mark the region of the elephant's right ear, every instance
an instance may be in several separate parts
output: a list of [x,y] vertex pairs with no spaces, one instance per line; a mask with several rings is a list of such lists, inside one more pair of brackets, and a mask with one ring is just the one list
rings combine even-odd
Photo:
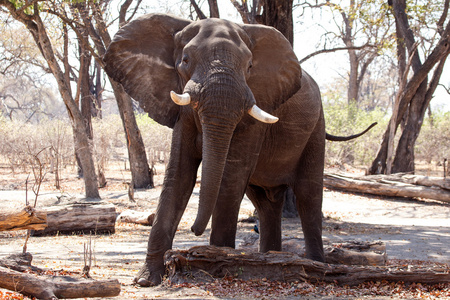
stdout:
[[130,96],[139,101],[140,105],[149,115],[153,119],[163,125],[173,127],[178,117],[180,108],[170,99],[170,90],[179,91],[179,78],[175,69],[174,54],[174,35],[192,22],[191,21],[163,14],[149,14],[138,18],[124,26],[118,31],[104,56],[105,68],[106,73],[113,79],[122,84],[125,90]]

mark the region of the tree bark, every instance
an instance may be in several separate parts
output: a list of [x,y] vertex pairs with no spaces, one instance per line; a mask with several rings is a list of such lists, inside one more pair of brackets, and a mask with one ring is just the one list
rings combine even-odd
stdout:
[[326,282],[335,282],[341,285],[357,285],[366,281],[379,281],[384,280],[396,282],[401,281],[408,283],[416,282],[433,284],[450,282],[450,275],[446,269],[414,266],[352,266],[323,263],[302,258],[297,255],[287,252],[249,253],[229,248],[220,248],[212,246],[199,246],[186,250],[170,250],[165,253],[165,261],[169,279],[173,282],[182,282],[190,278],[201,280],[207,274],[208,278],[222,278],[226,276],[233,276],[245,280],[265,278],[269,280],[290,282],[297,281]]
[[44,230],[47,226],[47,216],[46,212],[41,209],[36,209],[30,206],[27,206],[20,210],[12,211],[0,212],[0,231],[21,230],[28,229],[39,230]]
[[[80,56],[80,63],[79,76],[81,111],[85,124],[86,128],[86,132],[91,144],[93,143],[92,113],[93,98],[91,94],[89,75],[90,62],[91,58],[89,52],[82,49],[80,44],[79,52]],[[81,44],[81,42],[78,43]]]
[[148,163],[145,148],[140,131],[137,125],[130,96],[126,93],[121,85],[110,79],[118,106],[124,129],[127,142],[127,146],[132,177],[132,182],[135,188],[150,188],[154,187],[153,179],[153,175]]
[[43,208],[47,215],[47,227],[43,230],[36,230],[33,232],[33,236],[39,236],[60,233],[66,234],[77,233],[114,233],[115,231],[116,211],[114,205],[109,203],[98,203],[87,202],[83,203],[75,203],[67,205],[53,206]]
[[12,17],[25,25],[32,36],[41,53],[45,59],[52,73],[56,80],[60,94],[66,106],[70,118],[72,122],[72,126],[74,133],[75,144],[80,162],[84,171],[84,178],[86,197],[91,198],[100,198],[98,188],[91,148],[86,132],[86,128],[81,113],[72,96],[69,87],[71,83],[66,81],[66,76],[59,65],[53,50],[51,43],[39,14],[39,7],[34,3],[34,14],[30,15],[24,14],[22,10],[17,9],[10,1],[2,1],[0,4],[8,9]]
[[[404,0],[392,0],[396,23],[396,27],[398,31],[397,36],[404,38],[401,40],[397,39],[397,43],[404,43],[412,56],[412,61],[411,65],[414,72],[413,76],[409,80],[400,98],[398,113],[396,117],[394,132],[395,132],[402,119],[406,121],[405,126],[396,149],[396,153],[393,164],[392,172],[403,172],[414,171],[414,148],[415,142],[419,134],[425,113],[432,95],[435,89],[434,79],[439,81],[441,72],[439,69],[444,67],[446,57],[450,54],[450,21],[445,27],[438,42],[435,47],[422,64],[420,60],[419,54],[412,51],[415,43],[413,31],[409,26],[406,11],[406,5]],[[369,174],[376,174],[379,164],[381,167],[381,172],[384,173],[386,166],[387,152],[389,140],[389,131],[392,130],[389,125],[385,133],[379,150],[369,170]],[[428,86],[428,74],[434,68],[436,64],[439,64],[434,74],[432,82]],[[405,66],[402,60],[400,66]]]
[[262,17],[262,21],[264,25],[272,26],[278,30],[286,37],[289,42],[293,45],[294,36],[293,31],[293,18],[292,14],[293,4],[293,0],[264,0],[264,8]]
[[[336,188],[352,192],[366,193],[385,196],[398,197],[407,197],[431,199],[450,203],[450,191],[447,189],[434,186],[430,187],[396,181],[392,181],[393,177],[384,178],[379,176],[369,176],[354,178],[334,174],[324,173],[324,186],[331,188]],[[443,182],[444,186],[449,184],[447,180]]]
[[78,279],[67,276],[40,276],[38,277],[33,274],[23,273],[5,268],[0,266],[0,287],[17,292],[29,297],[41,299],[52,299],[96,297],[112,297],[120,295],[120,282],[116,279],[95,281],[95,280]]
[[[137,125],[132,105],[132,99],[126,93],[121,85],[109,78],[118,106],[119,112],[124,129],[127,142],[127,146],[131,172],[134,188],[150,188],[154,187],[152,170],[149,167],[148,161],[145,148],[140,131]],[[95,42],[96,48],[100,56],[104,55],[108,46],[112,42],[104,20],[101,14],[102,11],[95,2],[94,16],[96,23],[96,28],[95,30],[89,18],[84,18],[83,20],[88,28],[90,28],[89,32],[91,37]],[[121,20],[125,20],[125,14],[128,7],[126,2],[122,7],[120,16]],[[103,68],[103,63],[99,61],[98,62]]]
[[219,10],[217,2],[217,0],[208,0],[209,7],[210,11],[210,18],[220,18]]

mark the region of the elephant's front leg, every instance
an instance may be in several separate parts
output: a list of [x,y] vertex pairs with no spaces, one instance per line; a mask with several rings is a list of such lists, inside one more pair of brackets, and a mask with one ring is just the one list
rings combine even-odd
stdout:
[[172,248],[172,243],[176,230],[192,192],[196,179],[197,170],[200,163],[199,155],[196,151],[195,143],[196,137],[187,126],[183,126],[182,122],[178,122],[174,129],[171,150],[171,154],[165,178],[156,213],[155,219],[150,232],[147,253],[144,265],[141,269],[134,281],[141,286],[152,286],[161,283],[163,277],[165,272],[163,257],[166,251]]
[[238,129],[233,136],[227,159],[217,202],[212,217],[210,244],[217,246],[222,246],[235,248],[235,241],[239,211],[241,202],[247,187],[249,179],[256,165],[263,138],[264,126],[249,127],[242,131]]

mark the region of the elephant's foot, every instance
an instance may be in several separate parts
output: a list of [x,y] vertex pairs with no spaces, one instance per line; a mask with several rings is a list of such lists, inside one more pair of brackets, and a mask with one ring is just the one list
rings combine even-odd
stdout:
[[156,268],[147,262],[145,262],[144,266],[141,268],[138,274],[134,279],[133,282],[143,287],[147,287],[159,285],[161,282],[165,273],[165,269],[164,265],[161,267],[156,267]]

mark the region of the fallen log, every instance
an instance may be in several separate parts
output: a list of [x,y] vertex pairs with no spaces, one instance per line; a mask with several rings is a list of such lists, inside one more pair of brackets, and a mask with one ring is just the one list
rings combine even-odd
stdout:
[[369,175],[362,177],[356,177],[356,179],[367,180],[382,182],[386,181],[388,182],[393,181],[397,181],[410,184],[416,185],[420,185],[430,187],[436,187],[450,191],[450,179],[441,177],[433,177],[420,175],[416,175],[407,173],[394,173],[396,174],[386,175],[381,174],[375,175]]
[[68,276],[59,276],[37,275],[47,271],[31,265],[32,255],[28,253],[22,254],[13,254],[6,258],[0,259],[0,288],[4,288],[13,291],[18,292],[26,296],[42,299],[73,298],[98,297],[113,297],[119,295],[120,291],[120,284],[118,280],[89,280],[81,278],[76,278]]
[[148,226],[152,226],[155,217],[155,213],[146,212],[142,212],[131,210],[124,210],[117,218],[116,222],[133,223]]
[[[386,244],[380,241],[374,242],[368,242],[349,241],[341,243],[333,243],[329,245],[324,245],[325,262],[332,264],[357,265],[368,265],[372,266],[379,265],[386,265],[387,261]],[[287,240],[283,240],[282,247],[283,252],[288,252],[296,254],[301,257],[305,257],[306,255],[304,240],[302,239],[289,239]]]
[[94,234],[111,233],[115,233],[115,221],[117,216],[114,205],[110,203],[100,202],[82,202],[56,206],[45,207],[44,209],[47,214],[47,222],[48,226],[43,230],[38,230],[33,232],[34,236],[48,235],[58,233],[68,234],[75,233],[90,233]]
[[13,254],[5,258],[1,258],[0,261],[0,267],[3,267],[11,269],[16,271],[23,272],[31,270],[37,272],[43,271],[39,268],[31,266],[32,256],[30,253],[26,252],[27,253]]
[[362,242],[352,241],[338,244],[333,244],[330,246],[326,246],[324,250],[325,254],[325,261],[330,264],[353,265],[382,266],[386,265],[387,259],[386,244],[382,242]]
[[206,246],[197,246],[187,250],[168,250],[165,255],[165,263],[168,273],[168,277],[171,282],[186,282],[190,279],[201,280],[207,280],[212,278],[222,278],[226,276],[231,276],[246,280],[265,278],[269,280],[290,282],[299,281],[324,282],[335,282],[341,285],[357,285],[363,282],[384,280],[396,282],[401,281],[408,283],[418,282],[431,284],[444,283],[450,283],[450,273],[448,268],[437,268],[409,266],[351,266],[321,263],[300,257],[294,253],[280,252],[256,253],[222,247]]
[[47,215],[45,211],[41,209],[36,209],[29,205],[20,210],[12,211],[0,212],[0,231],[23,230],[27,229],[42,230],[47,227]]
[[385,196],[398,197],[424,198],[446,202],[450,202],[450,191],[441,188],[422,186],[395,181],[389,180],[376,181],[370,180],[370,176],[367,176],[367,179],[362,177],[354,178],[336,174],[324,173],[324,186],[331,188],[335,188],[353,192],[366,193]]
[[120,294],[120,284],[117,279],[111,280],[104,280],[96,281],[94,280],[78,279],[68,276],[52,276],[50,277],[36,276],[32,274],[23,273],[6,268],[0,266],[0,287],[17,292],[29,297],[35,297],[39,299],[46,299],[98,297],[113,297]]

